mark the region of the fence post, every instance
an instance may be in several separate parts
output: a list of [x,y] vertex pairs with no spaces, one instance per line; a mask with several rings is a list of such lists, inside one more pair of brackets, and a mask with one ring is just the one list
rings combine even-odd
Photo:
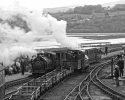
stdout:
[[111,63],[111,76],[113,79],[113,67],[114,63],[113,58],[112,56]]

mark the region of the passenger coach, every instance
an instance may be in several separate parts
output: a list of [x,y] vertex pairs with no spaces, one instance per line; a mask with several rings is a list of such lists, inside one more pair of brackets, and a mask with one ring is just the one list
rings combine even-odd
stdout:
[[101,59],[101,54],[102,56],[101,52],[101,48],[99,47],[86,47],[85,49],[84,47],[85,53],[89,58],[89,63],[99,62]]

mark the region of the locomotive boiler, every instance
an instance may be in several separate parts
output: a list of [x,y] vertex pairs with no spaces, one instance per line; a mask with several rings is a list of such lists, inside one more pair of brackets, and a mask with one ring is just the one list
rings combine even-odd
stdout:
[[47,73],[47,72],[52,70],[55,69],[56,64],[55,66],[55,64],[56,54],[51,52],[48,52],[44,54],[40,54],[42,53],[37,54],[37,57],[33,60],[32,61],[32,66],[31,73],[34,74],[42,74]]

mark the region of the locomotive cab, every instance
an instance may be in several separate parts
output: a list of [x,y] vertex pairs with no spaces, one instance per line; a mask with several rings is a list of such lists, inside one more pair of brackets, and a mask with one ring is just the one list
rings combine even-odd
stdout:
[[79,71],[83,71],[84,70],[87,65],[88,67],[88,57],[86,56],[85,58],[85,52],[81,50],[68,50],[67,52],[66,61],[64,61],[64,65],[66,68],[67,69],[71,68],[70,67],[76,71],[78,70]]

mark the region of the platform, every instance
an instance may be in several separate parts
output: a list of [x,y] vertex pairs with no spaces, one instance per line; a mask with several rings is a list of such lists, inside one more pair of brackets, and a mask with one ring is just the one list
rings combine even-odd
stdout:
[[117,51],[109,53],[106,55],[101,55],[101,57],[102,59],[108,57],[115,55],[117,55],[121,52],[125,52],[122,50],[118,51]]
[[[123,76],[119,77],[119,81],[125,81],[125,70]],[[109,74],[109,75],[104,78],[106,79],[112,79],[111,74]]]
[[120,80],[125,80],[125,70],[123,76],[118,79]]
[[22,78],[28,77],[28,76],[32,74],[28,72],[25,72],[24,75],[21,75],[21,73],[17,74],[15,74],[8,76],[5,77],[5,82],[7,82],[15,80]]

